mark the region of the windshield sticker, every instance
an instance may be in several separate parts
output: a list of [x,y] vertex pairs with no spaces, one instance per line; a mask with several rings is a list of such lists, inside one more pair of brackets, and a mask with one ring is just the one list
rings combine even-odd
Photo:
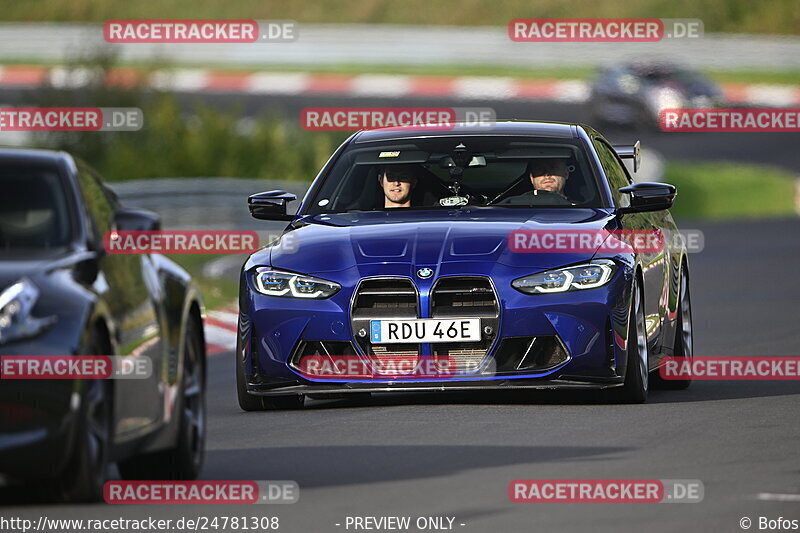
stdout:
[[400,151],[386,151],[384,152],[380,152],[379,157],[380,158],[393,157],[397,157],[400,155]]

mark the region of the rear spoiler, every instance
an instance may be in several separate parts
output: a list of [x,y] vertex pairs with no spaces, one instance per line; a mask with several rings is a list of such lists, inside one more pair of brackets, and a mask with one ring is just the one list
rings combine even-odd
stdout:
[[633,159],[633,164],[634,172],[637,172],[641,165],[640,146],[640,141],[637,140],[633,145],[613,146],[614,149],[621,159]]

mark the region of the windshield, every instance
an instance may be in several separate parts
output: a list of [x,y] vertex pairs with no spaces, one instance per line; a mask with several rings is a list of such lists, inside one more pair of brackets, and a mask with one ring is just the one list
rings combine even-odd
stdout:
[[513,207],[604,207],[596,178],[587,161],[583,150],[576,140],[567,139],[555,141],[516,137],[442,137],[422,139],[405,139],[358,145],[349,148],[339,159],[311,200],[307,213],[314,214],[393,209],[450,209],[468,206],[508,208]]
[[36,167],[4,164],[0,163],[0,242],[0,251],[34,251],[49,250],[63,247],[69,244],[72,233],[67,201],[61,179],[54,169],[45,167]]

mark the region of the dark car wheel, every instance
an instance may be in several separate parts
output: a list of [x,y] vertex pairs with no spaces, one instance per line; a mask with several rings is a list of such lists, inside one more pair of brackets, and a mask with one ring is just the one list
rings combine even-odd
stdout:
[[[54,482],[52,493],[55,500],[73,502],[94,502],[102,499],[104,483],[107,479],[113,423],[112,396],[108,382],[101,380],[88,380],[84,382],[86,389],[83,395],[73,451],[65,469]],[[83,355],[98,355],[104,352],[103,345],[97,333],[93,333],[80,351]]]
[[[693,335],[690,292],[689,287],[688,273],[684,269],[681,276],[677,323],[674,344],[674,357],[679,358],[684,358],[691,362],[693,355]],[[674,390],[680,390],[687,389],[691,384],[692,380],[691,378],[680,380],[668,380],[660,379],[660,385],[664,388]]]
[[627,349],[627,361],[625,378],[623,386],[611,390],[612,400],[625,403],[643,403],[647,400],[649,376],[649,356],[647,344],[643,302],[639,283],[635,280],[632,287],[631,307],[629,318]]
[[204,351],[202,345],[202,337],[194,320],[190,320],[187,326],[183,363],[182,395],[180,405],[179,431],[176,446],[167,450],[143,455],[117,463],[122,478],[129,479],[188,480],[197,478],[201,470],[204,458],[206,427],[206,418],[205,395],[206,385]]
[[246,379],[244,371],[244,363],[240,356],[240,350],[237,349],[236,356],[236,381],[238,402],[241,409],[245,411],[256,411],[290,409],[298,409],[303,407],[304,403],[304,395],[294,395],[274,397],[266,397],[249,394],[246,387]]

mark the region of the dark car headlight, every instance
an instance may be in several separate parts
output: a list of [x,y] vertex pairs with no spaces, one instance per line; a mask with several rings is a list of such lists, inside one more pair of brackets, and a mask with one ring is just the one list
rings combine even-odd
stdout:
[[552,270],[515,279],[511,284],[515,289],[527,294],[537,294],[556,293],[594,288],[602,286],[609,282],[616,268],[615,262],[609,260],[596,260],[589,263]]
[[40,291],[28,278],[23,278],[0,293],[0,344],[35,336],[42,332],[45,328],[55,322],[56,317],[38,318],[32,316],[32,310],[39,297]]
[[281,297],[319,299],[329,298],[340,290],[341,286],[337,283],[310,276],[294,273],[280,271],[264,267],[255,269],[254,282],[257,291],[264,295]]

